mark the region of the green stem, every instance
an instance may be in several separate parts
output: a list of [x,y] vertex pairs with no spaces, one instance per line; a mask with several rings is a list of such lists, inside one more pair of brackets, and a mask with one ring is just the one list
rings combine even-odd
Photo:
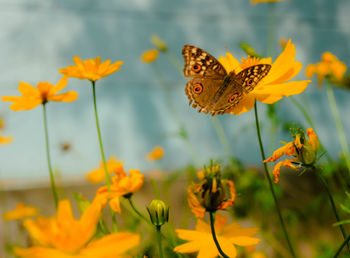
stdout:
[[261,155],[264,167],[265,175],[268,181],[270,190],[272,194],[275,204],[279,219],[286,239],[291,253],[292,257],[296,257],[296,255],[291,242],[282,216],[280,207],[274,190],[272,182],[266,163],[264,163],[264,159],[265,161],[266,159],[262,142],[261,137],[260,131],[259,120],[257,110],[257,104],[255,100],[254,110],[255,112],[255,118],[257,134],[260,148]]
[[[332,209],[338,223],[341,221],[337,211],[336,206],[334,200],[327,183],[326,181],[320,173],[314,169],[315,171],[315,173],[321,182],[326,191],[331,204]],[[344,228],[342,224],[340,224],[339,227],[343,236],[344,240],[346,239],[346,233]],[[348,249],[350,253],[350,247],[348,243]]]
[[134,212],[141,218],[147,222],[147,223],[152,224],[142,213],[138,211],[138,210],[134,205],[132,199],[131,201],[131,196],[129,197],[125,197],[128,201]]
[[350,172],[350,155],[346,137],[340,117],[335,98],[332,86],[329,84],[327,84],[327,93],[329,102],[333,116],[335,122],[339,140],[345,159],[348,170],[349,174]]
[[47,120],[46,103],[43,103],[43,116],[44,126],[45,136],[47,160],[50,177],[51,188],[53,197],[54,199],[56,209],[58,205],[58,200],[59,200],[55,183],[54,176],[51,163],[50,153],[49,146],[49,142],[48,129]]
[[[105,174],[105,178],[108,190],[108,192],[111,192],[111,182],[107,168],[106,160],[105,158],[100,129],[98,116],[96,100],[96,96],[95,81],[91,81],[92,85],[93,98],[94,110],[96,125],[98,135],[100,150],[104,168]],[[114,233],[118,231],[117,226],[117,224],[114,211],[110,208],[111,217],[112,219]]]
[[161,231],[161,226],[156,226],[157,230],[157,237],[159,252],[159,257],[162,258],[163,258],[163,254],[161,240],[162,236]]
[[348,243],[350,239],[350,235],[347,236],[347,237],[340,246],[335,255],[334,254],[334,258],[337,258],[340,253],[345,245],[349,245],[349,243]]
[[229,258],[230,257],[226,255],[222,250],[217,239],[215,231],[215,223],[214,212],[209,212],[210,218],[210,223],[211,231],[213,238],[213,239],[218,250],[221,256],[225,258]]
[[96,96],[95,81],[91,81],[92,85],[93,97],[94,111],[96,124],[99,142],[100,150],[104,168],[105,172],[106,183],[108,188],[109,193],[111,190],[111,183],[108,171],[105,157],[104,152],[100,130],[98,115],[97,108],[96,100]]

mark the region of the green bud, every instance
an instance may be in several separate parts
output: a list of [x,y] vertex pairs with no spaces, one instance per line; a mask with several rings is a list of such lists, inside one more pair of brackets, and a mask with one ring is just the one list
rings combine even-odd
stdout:
[[260,58],[262,57],[257,53],[253,47],[246,43],[245,42],[241,42],[240,45],[241,49],[247,54],[250,56]]
[[147,208],[152,224],[156,226],[161,226],[167,222],[168,222],[169,216],[169,208],[163,201],[159,200],[153,200]]
[[162,52],[166,52],[168,49],[168,48],[165,42],[158,37],[157,35],[153,35],[151,38],[151,42],[152,42],[154,46],[156,46],[158,50]]

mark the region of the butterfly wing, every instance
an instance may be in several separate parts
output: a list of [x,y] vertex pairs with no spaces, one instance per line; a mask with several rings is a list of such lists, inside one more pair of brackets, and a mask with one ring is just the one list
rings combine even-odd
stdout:
[[267,64],[258,64],[260,65],[255,65],[247,68],[243,70],[236,75],[234,75],[234,81],[236,81],[243,89],[246,93],[252,91],[261,80],[262,79],[267,75],[271,68],[271,65]]
[[223,79],[227,74],[224,68],[215,58],[205,51],[197,47],[190,45],[184,45],[182,52],[184,59],[185,63],[184,68],[184,75],[187,77],[201,78],[202,77],[216,79]]

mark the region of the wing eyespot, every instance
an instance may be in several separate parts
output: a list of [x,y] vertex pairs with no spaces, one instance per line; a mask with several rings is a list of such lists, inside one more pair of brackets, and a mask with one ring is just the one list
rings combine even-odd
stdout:
[[248,79],[246,83],[248,85],[246,86],[251,86],[253,84],[254,80],[251,78],[249,79]]
[[196,73],[198,73],[201,69],[201,65],[197,64],[196,64],[192,66],[192,71]]
[[194,85],[193,89],[194,93],[199,94],[203,91],[203,87],[202,84],[198,83]]
[[228,100],[229,103],[234,103],[238,97],[238,94],[233,94]]

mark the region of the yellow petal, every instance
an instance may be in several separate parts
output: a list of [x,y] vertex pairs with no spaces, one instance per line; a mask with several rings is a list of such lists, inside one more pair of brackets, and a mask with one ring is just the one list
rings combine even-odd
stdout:
[[65,254],[65,253],[56,249],[49,248],[37,246],[29,248],[17,248],[19,247],[14,248],[14,254],[19,257],[24,258],[49,258],[47,257],[54,258],[73,258],[73,256],[69,254]]
[[65,88],[68,82],[68,78],[67,76],[63,76],[57,84],[50,90],[50,94],[54,94],[60,91]]
[[260,239],[247,236],[236,236],[238,237],[234,237],[230,238],[230,241],[235,244],[237,245],[244,246],[249,246],[258,244],[261,240]]
[[38,90],[34,87],[28,83],[21,81],[20,82],[18,87],[18,91],[23,95],[40,96],[40,94]]
[[241,70],[239,61],[230,53],[228,52],[226,52],[226,57],[220,56],[218,60],[223,66],[228,74],[230,72],[232,71],[234,71],[237,73]]
[[7,96],[5,96],[1,98],[3,99],[1,100],[6,101],[14,102],[10,107],[11,110],[16,111],[30,110],[33,109],[39,105],[42,104],[42,100],[40,97],[36,98],[17,97]]
[[67,102],[71,102],[75,101],[78,97],[78,93],[74,91],[70,91],[65,93],[60,94],[52,95],[54,96],[49,96],[47,99],[50,101],[58,101]]

